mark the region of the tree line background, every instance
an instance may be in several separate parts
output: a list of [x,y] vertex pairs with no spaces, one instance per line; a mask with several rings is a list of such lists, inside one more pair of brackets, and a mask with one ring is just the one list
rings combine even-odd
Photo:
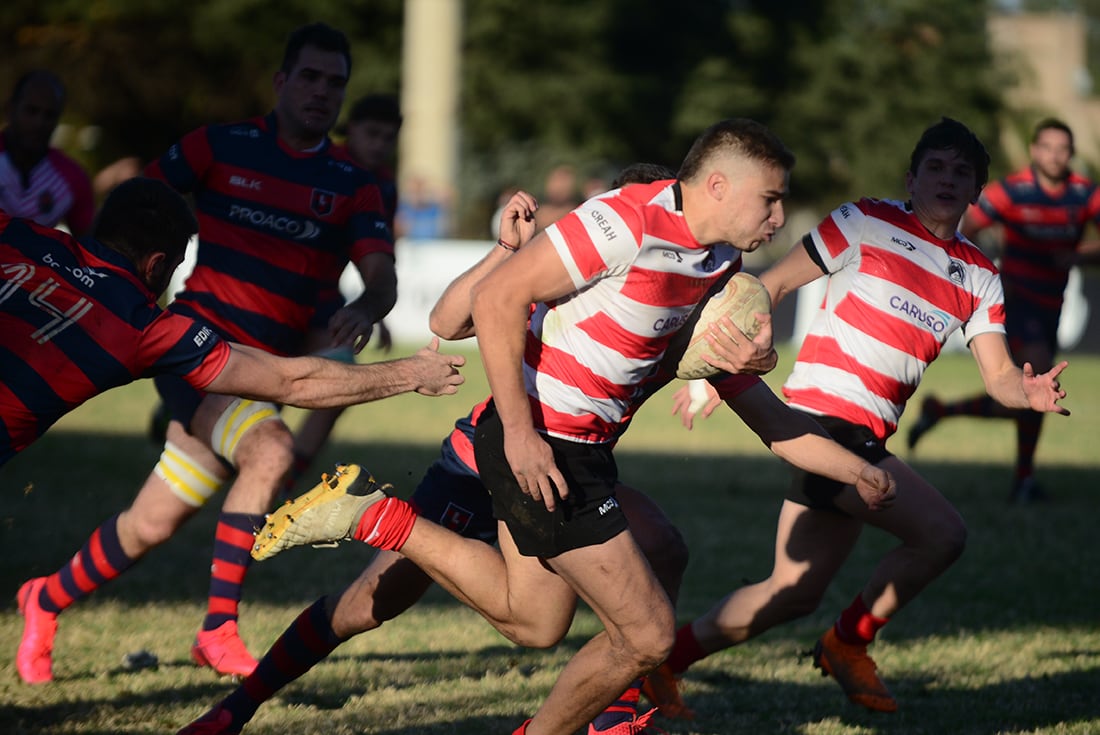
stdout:
[[[532,3],[521,0],[464,0],[460,174],[456,192],[459,235],[482,237],[498,190],[513,184],[537,191],[550,166],[570,162],[585,176],[609,177],[625,163],[644,160],[677,167],[692,139],[708,124],[729,116],[748,116],[770,125],[798,155],[791,200],[807,206],[829,206],[858,195],[899,196],[909,151],[922,130],[945,114],[966,122],[990,147],[996,171],[1004,165],[998,131],[1008,125],[1025,131],[1034,118],[1005,108],[1001,92],[1013,81],[995,67],[984,20],[991,9],[1080,10],[1090,19],[1090,45],[1097,45],[1094,19],[1100,16],[1100,0],[961,2],[957,0],[727,0],[564,0]],[[348,101],[368,92],[400,90],[403,1],[399,0],[194,0],[13,0],[0,9],[0,37],[7,52],[0,79],[7,90],[19,73],[36,66],[50,67],[64,77],[70,93],[63,121],[98,131],[67,146],[92,172],[123,156],[154,159],[185,132],[202,124],[238,119],[266,112],[272,104],[271,82],[289,29],[319,19],[343,29],[352,41],[354,58]]]

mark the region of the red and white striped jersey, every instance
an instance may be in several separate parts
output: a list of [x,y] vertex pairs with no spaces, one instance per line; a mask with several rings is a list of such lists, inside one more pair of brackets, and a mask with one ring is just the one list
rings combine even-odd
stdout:
[[574,293],[553,303],[536,304],[529,324],[525,354],[525,381],[537,430],[570,440],[594,443],[614,441],[623,433],[640,404],[675,376],[658,365],[671,338],[713,284],[727,269],[740,269],[741,252],[729,244],[703,245],[693,237],[683,218],[679,185],[669,180],[631,186],[592,198],[545,230],[577,287]]
[[947,337],[960,328],[967,343],[978,334],[1004,331],[1004,304],[1002,287],[996,267],[980,250],[960,234],[944,241],[932,235],[902,202],[867,198],[840,206],[803,239],[804,246],[828,275],[826,295],[812,322],[783,391],[790,405],[815,414],[832,416],[869,427],[883,440],[894,433],[906,402],[915,391],[927,366],[938,356]]
[[63,221],[76,236],[83,236],[91,226],[94,215],[95,205],[90,179],[77,162],[57,149],[50,148],[46,155],[34,165],[27,177],[15,167],[9,153],[5,135],[0,135],[0,210],[13,217],[26,218],[46,227],[54,227]]

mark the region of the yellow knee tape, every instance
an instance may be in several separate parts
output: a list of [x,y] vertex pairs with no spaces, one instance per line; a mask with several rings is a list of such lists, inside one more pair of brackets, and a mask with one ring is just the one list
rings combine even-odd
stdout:
[[231,402],[215,423],[210,441],[211,447],[234,467],[237,466],[234,455],[239,442],[249,429],[258,424],[268,420],[276,420],[280,418],[277,406],[271,403],[238,398]]
[[160,477],[167,483],[171,491],[187,504],[196,507],[201,507],[219,490],[223,483],[222,479],[217,477],[194,461],[177,446],[168,441],[154,471]]

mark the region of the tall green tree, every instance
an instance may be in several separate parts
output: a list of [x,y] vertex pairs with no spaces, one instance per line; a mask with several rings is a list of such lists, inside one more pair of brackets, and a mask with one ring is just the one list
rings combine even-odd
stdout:
[[346,31],[353,44],[353,85],[348,95],[367,89],[398,90],[402,10],[401,0],[282,0],[276,4],[254,0],[196,0],[192,2],[109,0],[47,0],[43,2],[16,0],[0,10],[0,37],[9,37],[8,60],[0,74],[0,82],[8,90],[17,75],[32,67],[47,67],[59,73],[66,82],[69,96],[65,118],[100,130],[97,144],[92,150],[76,151],[92,169],[123,155],[135,155],[145,161],[160,154],[183,133],[202,124],[243,118],[267,112],[273,102],[272,75],[279,65],[287,33],[298,25],[322,19]]

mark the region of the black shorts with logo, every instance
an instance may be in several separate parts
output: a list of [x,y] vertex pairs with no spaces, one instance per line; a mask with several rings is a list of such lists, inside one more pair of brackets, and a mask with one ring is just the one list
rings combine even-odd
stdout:
[[[875,465],[888,457],[893,456],[886,448],[884,443],[868,427],[829,416],[810,414],[803,411],[823,427],[834,441],[858,456]],[[806,471],[792,466],[792,482],[785,499],[818,510],[825,510],[848,515],[835,506],[834,499],[844,488],[844,483]]]
[[552,449],[555,462],[568,484],[568,498],[558,501],[554,511],[548,511],[541,500],[535,501],[520,488],[504,454],[503,427],[491,401],[477,420],[474,441],[475,457],[482,482],[492,495],[494,516],[506,523],[520,553],[526,556],[550,558],[569,550],[603,543],[627,529],[627,522],[615,497],[614,488],[617,482],[617,468],[610,445],[581,443],[547,436],[542,437]]

